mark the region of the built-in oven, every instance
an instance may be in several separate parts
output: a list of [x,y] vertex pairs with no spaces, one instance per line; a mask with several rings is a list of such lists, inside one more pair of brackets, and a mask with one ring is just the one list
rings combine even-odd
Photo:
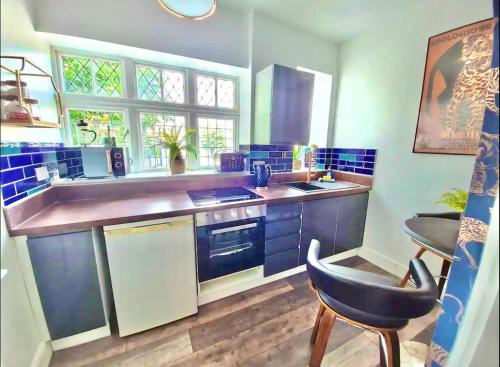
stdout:
[[258,205],[200,213],[196,214],[197,259],[198,263],[198,273],[199,283],[233,273],[263,265],[264,258],[265,225],[266,205]]

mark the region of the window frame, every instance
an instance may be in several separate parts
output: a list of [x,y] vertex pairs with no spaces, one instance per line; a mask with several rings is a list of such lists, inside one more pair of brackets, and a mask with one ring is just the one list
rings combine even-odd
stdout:
[[[64,103],[64,123],[61,129],[65,144],[72,146],[71,131],[67,109],[80,109],[84,110],[124,112],[126,124],[129,131],[127,139],[130,155],[134,163],[131,168],[131,172],[159,172],[166,171],[166,167],[145,168],[143,159],[144,153],[140,113],[150,113],[181,114],[186,116],[186,129],[194,128],[196,132],[196,145],[199,149],[197,121],[198,116],[213,118],[234,119],[234,147],[236,151],[239,145],[240,93],[240,76],[223,74],[215,72],[174,65],[159,63],[119,56],[111,56],[101,53],[69,49],[51,46],[53,76],[60,89]],[[62,56],[72,56],[119,61],[122,69],[122,97],[117,97],[80,94],[64,91],[63,84],[64,84]],[[152,101],[138,98],[136,65],[142,65],[174,71],[182,71],[184,75],[185,103],[177,103],[161,101]],[[234,108],[202,106],[197,104],[196,85],[196,74],[217,78],[215,79],[234,80]],[[187,170],[208,169],[200,166],[199,159],[187,159]]]
[[[196,107],[203,108],[213,109],[217,110],[234,111],[239,111],[239,103],[238,99],[239,93],[239,82],[238,78],[234,78],[230,76],[223,75],[215,73],[209,73],[201,71],[196,70],[193,74],[193,80],[194,96],[193,102]],[[210,106],[202,105],[198,104],[198,95],[197,80],[197,76],[211,77],[215,79],[215,106]],[[228,80],[233,81],[234,85],[233,94],[233,99],[234,103],[233,108],[225,107],[218,107],[218,89],[217,82],[219,79],[224,80]]]

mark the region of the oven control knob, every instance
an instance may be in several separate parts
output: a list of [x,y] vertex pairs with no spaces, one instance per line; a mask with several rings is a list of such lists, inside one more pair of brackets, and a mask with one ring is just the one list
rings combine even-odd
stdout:
[[114,152],[114,156],[116,159],[120,159],[121,157],[121,153],[117,152],[115,154]]

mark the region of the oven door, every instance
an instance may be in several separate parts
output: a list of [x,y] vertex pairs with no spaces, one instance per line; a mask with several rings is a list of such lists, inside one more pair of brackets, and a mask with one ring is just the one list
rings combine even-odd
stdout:
[[261,265],[264,263],[264,222],[263,217],[260,217],[197,227],[198,278],[200,282],[205,281]]

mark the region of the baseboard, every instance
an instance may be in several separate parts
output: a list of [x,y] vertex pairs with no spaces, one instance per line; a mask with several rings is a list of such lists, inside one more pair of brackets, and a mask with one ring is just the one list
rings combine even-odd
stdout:
[[52,349],[49,342],[45,341],[40,343],[30,365],[32,367],[47,367],[49,366],[52,355]]
[[51,341],[53,351],[55,351],[71,347],[82,344],[102,338],[111,335],[110,327],[108,323],[105,326],[92,330],[71,336],[64,338],[56,340]]
[[404,276],[408,269],[408,267],[400,264],[373,250],[364,246],[359,249],[358,257],[359,256],[368,261],[390,273],[400,278]]

